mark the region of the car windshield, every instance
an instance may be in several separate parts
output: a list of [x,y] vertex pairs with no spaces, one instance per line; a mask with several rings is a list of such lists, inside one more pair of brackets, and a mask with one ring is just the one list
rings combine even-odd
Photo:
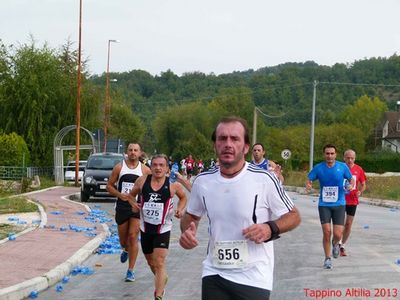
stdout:
[[89,159],[87,166],[87,169],[97,169],[108,170],[112,170],[115,165],[122,161],[123,158],[119,156],[106,156],[108,157],[102,156],[97,156]]
[[[65,168],[66,171],[75,171],[75,167],[76,163],[73,161],[69,162],[68,162],[67,166]],[[87,162],[85,161],[81,161],[83,162],[79,162],[79,171],[84,171],[85,167]]]

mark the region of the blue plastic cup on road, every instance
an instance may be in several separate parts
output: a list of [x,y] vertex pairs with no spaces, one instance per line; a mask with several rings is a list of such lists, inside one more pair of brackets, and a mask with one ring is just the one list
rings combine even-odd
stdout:
[[71,275],[74,276],[75,276],[79,274],[79,269],[75,268],[73,270],[72,268]]
[[34,299],[38,297],[39,293],[37,290],[32,290],[34,291],[31,291],[28,297],[31,299]]
[[65,284],[69,282],[70,278],[69,276],[64,276],[62,280],[62,283]]
[[64,288],[63,287],[61,284],[58,284],[56,287],[56,291],[58,292],[62,292]]
[[364,228],[365,229],[369,229],[369,225],[364,225],[363,229]]

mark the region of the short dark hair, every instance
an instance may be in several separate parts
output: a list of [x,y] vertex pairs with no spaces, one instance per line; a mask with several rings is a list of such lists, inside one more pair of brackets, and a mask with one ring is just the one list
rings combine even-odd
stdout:
[[142,148],[140,143],[136,142],[133,142],[131,141],[127,143],[127,148],[129,148],[129,145],[132,144],[137,144],[139,147],[140,151],[142,151]]
[[216,131],[218,126],[222,123],[232,123],[237,122],[241,124],[243,126],[244,130],[244,140],[246,144],[250,145],[249,129],[248,126],[247,121],[239,117],[233,116],[229,116],[231,117],[225,117],[219,120],[217,124],[216,125],[211,137],[213,142],[215,143],[216,141]]
[[152,163],[154,159],[159,158],[163,158],[166,162],[167,167],[169,165],[168,162],[169,162],[168,157],[164,154],[155,154],[153,157],[152,155],[151,162]]
[[254,147],[258,145],[261,146],[263,151],[265,150],[264,145],[261,143],[255,143],[252,147],[253,150],[254,148]]
[[326,144],[323,148],[323,152],[325,152],[325,149],[328,148],[334,148],[336,153],[337,151],[337,149],[335,145],[331,144]]

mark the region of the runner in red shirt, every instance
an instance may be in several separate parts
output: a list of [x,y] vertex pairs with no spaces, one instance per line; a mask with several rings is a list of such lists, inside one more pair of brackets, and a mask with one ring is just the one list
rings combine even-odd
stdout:
[[192,159],[192,155],[190,155],[186,158],[185,162],[187,174],[187,179],[190,180],[191,176],[192,176],[195,162],[193,158]]
[[196,162],[198,173],[201,174],[199,173],[203,172],[204,168],[204,164],[202,160],[200,158],[197,163]]
[[356,152],[350,149],[345,151],[344,156],[344,160],[349,168],[352,174],[355,184],[348,194],[346,194],[346,213],[345,226],[341,243],[340,250],[340,256],[347,256],[345,249],[345,245],[350,235],[351,229],[357,206],[359,203],[359,198],[361,194],[365,191],[366,187],[366,181],[367,179],[364,171],[359,165],[355,164]]

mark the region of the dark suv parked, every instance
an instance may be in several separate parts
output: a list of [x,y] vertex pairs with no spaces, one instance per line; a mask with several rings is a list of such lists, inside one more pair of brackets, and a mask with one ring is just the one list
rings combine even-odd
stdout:
[[96,153],[91,155],[88,159],[83,176],[83,180],[81,182],[81,202],[87,202],[90,197],[113,197],[107,192],[106,188],[107,182],[110,175],[114,166],[122,161],[124,157],[122,154],[114,153]]

